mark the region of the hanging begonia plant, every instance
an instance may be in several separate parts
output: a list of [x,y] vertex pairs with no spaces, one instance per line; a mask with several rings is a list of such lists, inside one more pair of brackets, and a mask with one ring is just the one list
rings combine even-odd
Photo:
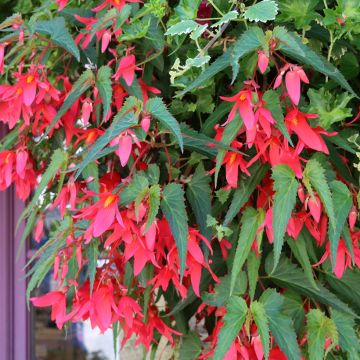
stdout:
[[[359,183],[359,103],[360,5],[358,0],[265,0],[261,1],[193,0],[111,0],[67,1],[23,0],[16,2],[5,1],[8,11],[15,11],[0,24],[0,121],[10,129],[0,144],[0,190],[15,186],[17,196],[27,203],[19,222],[26,220],[23,242],[30,236],[39,243],[48,213],[58,212],[59,220],[52,222],[48,241],[38,250],[29,264],[27,297],[35,307],[51,307],[51,316],[60,330],[69,323],[90,319],[91,325],[103,332],[112,328],[115,338],[123,332],[123,345],[131,336],[154,356],[161,337],[165,337],[180,359],[274,359],[359,359],[360,274]],[[51,271],[57,289],[38,297],[31,294]]]

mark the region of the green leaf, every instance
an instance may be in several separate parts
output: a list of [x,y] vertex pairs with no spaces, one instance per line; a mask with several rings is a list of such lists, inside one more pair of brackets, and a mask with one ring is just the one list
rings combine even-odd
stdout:
[[257,27],[253,27],[248,30],[244,32],[240,38],[235,42],[234,46],[218,58],[204,71],[184,90],[180,92],[177,96],[178,97],[182,96],[186,93],[206,83],[207,81],[226,68],[231,64],[232,64],[234,71],[233,82],[237,75],[239,68],[238,61],[252,51],[254,51],[261,46],[261,42],[263,34],[261,30]]
[[98,165],[94,162],[90,162],[84,169],[82,175],[83,173],[83,178],[86,179],[92,178],[93,180],[89,182],[86,183],[88,189],[96,193],[100,192],[99,176],[99,172]]
[[355,323],[354,319],[349,315],[345,313],[335,310],[331,310],[331,317],[335,325],[339,335],[339,344],[342,350],[346,351],[349,355],[349,360],[355,360],[359,359],[360,354],[360,350],[358,338],[356,333],[354,329]]
[[211,234],[211,230],[207,226],[207,216],[211,214],[211,191],[210,184],[211,178],[206,174],[202,163],[200,163],[195,172],[191,180],[188,184],[186,192],[187,198],[193,210],[198,224],[203,235],[210,240]]
[[358,97],[354,91],[339,70],[324,58],[307,46],[303,44],[300,38],[296,34],[287,32],[285,28],[281,27],[276,27],[273,32],[273,36],[280,40],[279,49],[286,55],[300,62],[300,63],[310,65],[316,70],[332,79],[355,96]]
[[201,0],[180,0],[178,5],[175,8],[175,13],[181,20],[188,19],[195,19],[197,15],[198,8],[201,2]]
[[[230,298],[230,280],[231,282],[230,273],[225,276],[220,278],[220,283],[215,284],[214,288],[214,292],[208,293],[206,292],[202,294],[201,298],[204,303],[212,306],[221,307],[227,303]],[[244,294],[246,290],[247,286],[247,281],[245,272],[241,271],[236,280],[236,283],[234,289],[233,295],[240,296]]]
[[263,95],[262,100],[266,102],[265,103],[264,107],[271,111],[273,117],[276,122],[276,126],[286,138],[289,142],[292,147],[294,145],[293,144],[289,133],[286,126],[285,126],[283,113],[280,102],[279,96],[276,91],[272,90],[267,90]]
[[301,30],[307,26],[313,21],[318,18],[319,18],[319,14],[316,13],[315,9],[319,2],[319,0],[282,0],[278,2],[280,13],[276,20],[279,22],[287,22],[294,23],[296,28],[299,30]]
[[258,280],[259,274],[259,270],[261,259],[261,255],[257,256],[255,252],[250,252],[247,259],[248,280],[249,282],[249,292],[250,300],[252,301],[254,297]]
[[281,258],[277,267],[274,271],[271,272],[273,264],[273,260],[270,253],[265,263],[265,272],[269,275],[270,279],[283,288],[289,288],[303,295],[311,298],[324,304],[329,305],[340,311],[346,312],[351,315],[356,316],[354,312],[343,302],[327,289],[320,282],[316,281],[317,289],[314,288],[309,281],[302,270],[292,263],[285,257]]
[[268,319],[264,305],[261,302],[255,301],[251,303],[250,308],[251,312],[259,333],[262,344],[265,357],[265,359],[268,359],[269,355],[270,342],[269,327],[269,323]]
[[309,192],[311,193],[311,186],[309,189],[309,184],[314,187],[320,198],[328,215],[331,226],[335,228],[335,215],[333,201],[332,196],[325,174],[325,170],[320,163],[320,162],[314,159],[310,159],[307,163],[306,167],[304,171],[304,175],[303,180]]
[[231,274],[231,281],[230,294],[234,291],[235,282],[240,271],[247,258],[251,248],[252,243],[254,242],[257,230],[259,225],[258,222],[258,213],[255,209],[251,207],[247,207],[243,213],[241,221],[241,225],[239,237],[236,250],[235,255],[233,262]]
[[307,278],[313,287],[317,289],[316,283],[315,282],[311,263],[308,255],[306,242],[302,232],[301,232],[296,240],[286,235],[286,240],[293,254],[302,267]]
[[239,60],[248,54],[256,50],[261,47],[264,41],[264,34],[261,28],[254,26],[249,29],[242,34],[239,40],[236,41],[231,51],[231,64],[233,72],[232,83],[236,80],[239,70]]
[[289,360],[298,360],[301,358],[300,351],[291,318],[285,315],[283,312],[284,297],[279,294],[273,289],[267,289],[262,295],[259,301],[264,305],[265,311],[268,318],[269,326],[271,332],[280,348],[286,355]]
[[39,33],[49,35],[52,42],[57,45],[61,47],[70,53],[80,62],[80,53],[78,48],[66,27],[65,21],[63,17],[56,17],[52,19],[47,21],[38,21],[35,27],[35,31]]
[[337,278],[333,273],[331,267],[330,261],[325,261],[322,265],[325,275],[326,280],[329,285],[339,298],[348,304],[360,315],[360,289],[358,285],[360,281],[360,270],[356,268],[357,269],[349,270],[351,269],[346,270],[341,279]]
[[114,118],[112,123],[106,130],[104,134],[95,141],[90,150],[84,150],[82,154],[85,154],[85,157],[77,167],[77,172],[74,178],[77,178],[82,172],[85,167],[96,158],[97,154],[113,139],[122,132],[127,129],[131,127],[136,125],[138,121],[137,115],[133,111],[129,112],[122,109]]
[[149,200],[149,211],[144,232],[145,233],[147,232],[154,221],[159,210],[160,204],[160,192],[161,190],[159,184],[155,184],[150,187],[148,192]]
[[71,107],[80,96],[84,93],[93,85],[94,81],[94,75],[92,71],[88,69],[82,73],[82,74],[75,83],[67,96],[64,101],[51,123],[47,128],[43,137],[47,136],[61,118]]
[[237,11],[236,10],[232,10],[222,16],[220,20],[211,25],[211,28],[221,27],[224,24],[229,22],[230,21],[237,19],[238,15],[239,15]]
[[133,177],[131,182],[126,185],[122,190],[120,194],[120,206],[124,206],[128,205],[135,200],[144,189],[148,189],[149,185],[149,181],[148,181],[147,177],[146,177],[140,173],[136,173]]
[[320,126],[326,130],[330,129],[333,124],[344,120],[348,117],[352,117],[352,111],[351,106],[347,107],[349,102],[355,97],[347,92],[343,92],[337,95],[333,94],[329,91],[325,90],[325,88],[320,88],[319,90],[309,89],[307,93],[310,100],[310,105],[309,112],[314,112],[319,115]]
[[280,258],[280,257],[287,225],[296,202],[298,183],[295,178],[295,175],[292,169],[286,165],[278,165],[273,168],[272,177],[274,181],[274,185],[273,185],[275,192],[273,208],[273,224],[274,242],[273,240],[274,248],[274,270],[276,267]]
[[180,184],[171,183],[166,186],[163,191],[163,195],[161,203],[161,208],[169,224],[177,246],[180,263],[180,277],[182,280],[186,264],[188,237],[188,219],[186,211],[184,196],[184,192]]
[[351,192],[350,191],[345,184],[339,181],[334,181],[330,183],[333,196],[333,201],[335,213],[335,227],[330,226],[328,232],[330,244],[331,256],[334,261],[332,261],[333,271],[336,264],[337,254],[339,239],[343,230],[344,225],[348,217],[350,211],[353,204]]
[[332,319],[328,318],[323,312],[318,309],[311,309],[307,315],[307,334],[308,344],[309,358],[313,360],[322,360],[324,356],[324,347],[326,338],[330,338],[332,342],[331,346],[333,347],[337,345],[338,341],[338,335],[336,327]]
[[180,345],[179,354],[179,360],[197,360],[199,356],[201,353],[202,347],[202,343],[200,340],[199,335],[195,332],[191,332],[182,337]]
[[245,12],[244,13],[244,17],[250,21],[259,22],[266,22],[270,20],[274,20],[278,12],[278,6],[276,2],[271,0],[263,0],[247,8]]
[[[192,129],[191,127],[184,123],[181,123],[180,127],[182,132],[182,135],[184,143],[184,148],[188,150],[196,152],[205,156],[212,159],[216,156],[218,151],[217,148],[222,148],[222,144],[216,142],[211,138],[207,136]],[[214,144],[214,147],[210,147],[209,144]]]
[[227,305],[226,310],[227,311],[224,317],[224,323],[220,330],[213,360],[222,360],[229,349],[231,345],[236,338],[244,323],[248,310],[246,302],[242,298],[238,297],[231,297]]
[[48,185],[50,181],[54,178],[59,169],[62,167],[63,163],[67,161],[68,154],[60,149],[56,149],[53,153],[48,167],[46,169],[42,175],[40,182],[36,188],[36,190],[31,200],[23,211],[18,221],[18,224],[31,212],[35,209],[34,208],[42,193]]
[[112,100],[112,83],[111,79],[112,71],[108,66],[102,66],[99,70],[97,76],[96,83],[95,81],[96,86],[99,91],[100,97],[102,99],[103,107],[103,121],[105,121],[105,119],[110,109],[111,104]]
[[98,242],[97,239],[92,239],[86,250],[87,257],[88,261],[88,270],[90,285],[90,294],[92,294],[95,278],[97,265],[97,261],[99,256]]
[[165,35],[175,36],[176,35],[188,34],[198,29],[200,25],[196,22],[192,20],[183,20],[178,23],[174,25],[171,26],[165,33]]
[[305,316],[304,306],[302,298],[300,295],[288,289],[283,295],[284,302],[283,307],[283,313],[293,320],[293,324],[296,332],[299,333],[303,327]]
[[238,187],[234,194],[233,199],[230,206],[228,211],[225,217],[223,225],[226,226],[230,223],[249,199],[252,194],[255,190],[257,186],[262,180],[269,169],[268,165],[261,164],[258,162],[249,167],[249,171],[251,175],[241,179],[238,183]]
[[183,140],[179,124],[177,121],[168,110],[165,105],[161,98],[156,97],[148,100],[146,104],[146,111],[153,115],[157,119],[159,120],[161,124],[172,132],[176,138],[182,151],[183,151]]

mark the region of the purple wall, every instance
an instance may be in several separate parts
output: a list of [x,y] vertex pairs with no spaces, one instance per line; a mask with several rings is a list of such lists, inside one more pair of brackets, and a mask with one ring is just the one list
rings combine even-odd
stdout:
[[[29,317],[26,305],[26,283],[23,269],[26,262],[26,250],[23,248],[17,261],[16,257],[23,228],[23,223],[19,228],[15,236],[15,229],[17,220],[23,208],[23,204],[15,198],[14,189],[10,189],[5,192],[0,192],[0,360],[25,360],[29,359],[29,334],[28,329],[29,323],[28,319]],[[0,139],[5,135],[5,129],[0,125]]]

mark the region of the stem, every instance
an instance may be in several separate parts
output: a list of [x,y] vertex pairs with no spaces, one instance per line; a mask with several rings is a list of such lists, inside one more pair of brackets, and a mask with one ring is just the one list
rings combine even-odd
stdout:
[[222,16],[224,16],[224,14],[222,12],[215,4],[212,0],[208,0],[208,4],[209,2],[217,12]]

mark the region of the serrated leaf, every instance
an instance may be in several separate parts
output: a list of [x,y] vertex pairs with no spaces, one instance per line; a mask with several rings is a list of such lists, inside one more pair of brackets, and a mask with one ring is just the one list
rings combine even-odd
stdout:
[[259,270],[261,259],[261,255],[257,256],[255,252],[250,252],[249,256],[247,258],[248,282],[249,280],[249,294],[251,301],[253,300],[255,293],[259,275]]
[[289,288],[303,295],[311,298],[324,304],[329,305],[336,309],[347,313],[356,317],[356,314],[342,301],[321,284],[320,282],[316,281],[317,289],[314,289],[302,270],[292,263],[285,257],[281,258],[277,267],[274,271],[272,271],[273,261],[270,253],[265,263],[265,272],[269,275],[270,279],[283,288]]
[[305,274],[309,281],[316,290],[317,287],[314,278],[312,267],[308,254],[305,240],[302,232],[301,232],[296,240],[288,236],[286,236],[286,240],[293,254],[303,269]]
[[283,313],[293,320],[293,324],[296,332],[299,333],[303,327],[305,317],[305,313],[303,301],[301,296],[293,291],[287,289],[283,295],[284,302],[283,305]]
[[256,50],[261,47],[264,41],[264,34],[261,28],[254,26],[249,29],[242,34],[239,40],[236,41],[231,51],[231,63],[233,74],[232,79],[232,83],[234,83],[237,77],[239,70],[239,60],[248,54]]
[[88,270],[90,285],[90,294],[92,294],[95,278],[97,265],[97,261],[99,256],[98,241],[95,239],[93,239],[88,246],[86,250],[87,257],[88,261]]
[[254,242],[257,230],[259,226],[258,221],[258,213],[255,209],[251,207],[247,207],[243,213],[241,221],[241,225],[239,237],[236,250],[235,255],[233,262],[231,274],[231,278],[230,295],[233,292],[236,280],[239,273],[250,251],[253,242]]
[[360,354],[360,350],[359,341],[356,333],[354,329],[355,323],[354,318],[347,314],[340,312],[336,310],[331,310],[331,318],[335,324],[337,330],[339,335],[339,344],[342,350],[347,352],[350,360],[355,360],[359,359]]
[[154,221],[159,210],[160,204],[160,187],[158,184],[154,184],[154,185],[150,187],[148,192],[149,200],[149,211],[144,232],[145,233],[147,232]]
[[337,254],[339,239],[343,230],[344,225],[348,217],[350,211],[353,204],[352,197],[350,191],[345,184],[339,181],[334,181],[330,183],[330,185],[333,196],[333,200],[335,220],[335,226],[333,227],[330,226],[328,232],[330,244],[331,256],[333,260],[332,263],[333,271],[336,265]]
[[300,351],[295,332],[293,327],[291,318],[285,315],[282,311],[284,300],[282,296],[273,289],[268,289],[261,295],[260,301],[264,306],[266,314],[268,318],[270,330],[280,348],[286,355],[289,360],[298,360],[301,358]]
[[202,347],[202,343],[200,340],[199,335],[195,332],[189,332],[191,333],[187,334],[183,337],[182,337],[180,346],[179,351],[179,360],[197,360],[198,358],[201,353]]
[[231,297],[226,307],[226,313],[224,317],[224,323],[219,333],[216,347],[213,359],[216,360],[223,360],[233,341],[234,341],[242,327],[246,317],[248,310],[246,302],[240,297]]
[[355,96],[358,97],[357,95],[346,80],[339,70],[324,58],[307,46],[303,44],[300,38],[294,33],[287,32],[286,28],[280,27],[276,27],[273,32],[273,36],[281,40],[279,48],[283,53],[291,58],[296,60],[303,64],[311,65],[314,69],[331,78],[345,89],[350,92]]
[[18,220],[18,224],[33,210],[42,193],[49,183],[55,176],[58,171],[62,166],[62,164],[66,161],[68,154],[60,149],[56,149],[52,154],[50,162],[48,166],[42,175],[40,182],[36,188],[36,190],[31,200],[23,211]]
[[180,278],[182,279],[185,270],[186,262],[188,239],[188,219],[185,205],[184,192],[180,184],[171,183],[166,186],[163,191],[161,204],[161,208],[169,224],[177,246],[180,263]]
[[255,50],[261,46],[261,42],[258,37],[262,32],[259,28],[251,28],[243,33],[241,37],[235,42],[234,46],[222,55],[215,60],[206,70],[202,72],[200,76],[193,81],[186,89],[180,92],[177,96],[178,97],[182,96],[186,93],[206,83],[210,79],[223,70],[229,66],[230,64],[237,69],[236,75],[233,76],[233,81],[236,77],[238,72],[238,61],[246,55]]
[[35,32],[40,32],[38,33],[49,35],[52,42],[57,45],[61,47],[70,53],[80,62],[80,54],[79,50],[77,46],[66,27],[65,21],[63,17],[56,17],[52,19],[47,21],[40,21],[36,22],[35,28]]
[[92,71],[88,69],[82,73],[82,74],[75,83],[67,96],[64,101],[51,123],[47,128],[43,136],[43,138],[49,134],[49,133],[54,127],[61,118],[71,107],[80,96],[84,93],[93,85],[94,79],[94,75]]
[[120,206],[125,206],[129,204],[134,201],[141,192],[149,187],[149,183],[147,177],[146,177],[142,174],[136,173],[133,177],[131,182],[125,186],[122,190],[120,194]]
[[232,10],[222,16],[222,18],[218,21],[211,25],[212,28],[220,27],[224,24],[229,22],[230,21],[235,20],[238,16],[239,15],[237,11],[236,10]]
[[304,173],[304,180],[305,186],[307,181],[308,181],[318,194],[323,204],[329,218],[330,223],[332,227],[335,227],[335,215],[333,201],[332,196],[325,174],[325,170],[320,163],[320,162],[314,159],[312,159],[307,162],[306,167]]
[[309,358],[313,360],[322,360],[324,355],[324,347],[326,338],[330,338],[332,342],[331,346],[336,346],[338,342],[338,334],[334,322],[318,309],[311,309],[307,315],[307,332],[308,346]]
[[181,151],[183,151],[183,140],[179,124],[178,122],[168,110],[161,98],[156,97],[148,100],[146,104],[146,111],[153,115],[157,120],[159,120],[162,125],[167,128],[173,133],[177,140],[179,144]]
[[178,23],[174,25],[171,26],[165,33],[165,35],[175,36],[176,35],[188,34],[194,31],[199,28],[200,25],[196,22],[192,20],[183,20]]
[[274,20],[278,12],[278,6],[276,2],[271,0],[263,0],[247,8],[245,12],[244,13],[244,17],[250,21],[259,22],[266,22],[270,20]]
[[293,145],[290,135],[286,126],[285,126],[283,113],[280,102],[279,97],[276,91],[272,90],[267,90],[263,95],[262,100],[266,102],[265,103],[264,107],[271,111],[273,117],[276,122],[277,127],[286,138],[289,142],[292,147]]
[[270,342],[269,327],[269,323],[265,308],[263,304],[257,301],[255,301],[251,303],[250,308],[253,318],[257,327],[258,333],[259,333],[263,348],[265,359],[268,359],[269,355]]
[[280,258],[280,257],[287,225],[296,202],[298,183],[296,180],[293,170],[287,165],[278,165],[273,168],[272,177],[274,181],[274,185],[273,186],[275,191],[273,207],[273,228],[274,238],[273,242],[274,246],[274,270],[276,267]]
[[106,130],[104,134],[96,140],[96,141],[88,151],[88,149],[84,150],[82,154],[86,154],[84,158],[81,162],[77,167],[77,171],[75,177],[76,178],[80,175],[85,167],[96,158],[97,154],[113,139],[123,131],[137,124],[138,120],[137,115],[132,111],[127,110],[127,106],[124,105],[122,109],[114,118],[112,123]]
[[[221,307],[225,305],[228,301],[230,297],[230,280],[231,282],[230,274],[228,274],[220,279],[220,283],[215,284],[214,288],[214,292],[208,293],[206,292],[202,294],[201,298],[204,303],[212,306]],[[246,290],[247,286],[247,281],[245,272],[242,271],[237,278],[233,294],[235,296],[239,296],[244,294]]]
[[205,170],[201,162],[195,172],[191,180],[188,184],[186,192],[187,198],[193,210],[198,224],[200,228],[202,234],[210,240],[211,234],[211,230],[207,226],[207,216],[211,214],[211,191],[210,184],[211,178],[205,174]]
[[255,163],[249,168],[250,176],[241,179],[238,183],[238,187],[234,194],[233,199],[230,206],[228,211],[225,217],[223,225],[226,226],[230,223],[249,199],[251,195],[254,191],[259,183],[261,182],[268,170],[269,166],[265,164]]
[[[186,124],[182,123],[180,126],[184,143],[184,148],[188,150],[196,152],[205,156],[212,159],[216,156],[217,152],[216,147],[210,147],[209,144],[213,143],[213,139],[201,133],[199,133]],[[216,146],[217,146],[221,146],[219,145],[216,142]]]
[[102,66],[98,71],[97,78],[95,83],[98,90],[99,90],[100,98],[102,99],[103,107],[103,121],[105,121],[105,119],[110,109],[111,104],[112,100],[112,83],[111,79],[112,71],[108,66]]

